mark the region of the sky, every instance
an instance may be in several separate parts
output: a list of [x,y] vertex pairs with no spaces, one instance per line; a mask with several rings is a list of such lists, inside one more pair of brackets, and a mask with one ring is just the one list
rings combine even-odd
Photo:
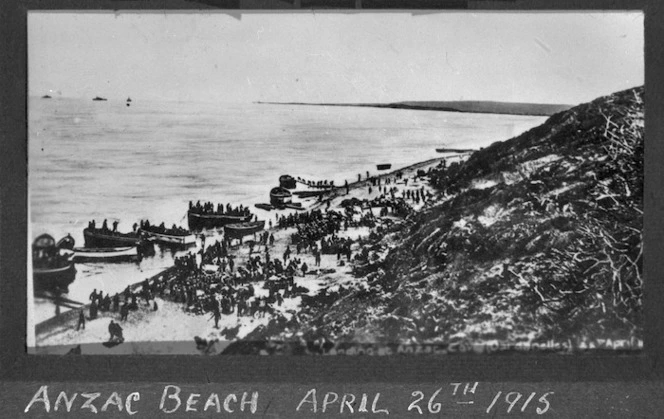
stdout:
[[191,13],[163,12],[28,12],[28,94],[91,98],[98,95],[106,98],[219,102],[279,101],[284,102],[370,103],[421,100],[483,100],[575,104],[644,83],[643,16],[641,12],[565,12],[561,13],[501,12],[439,12],[424,14],[373,12],[342,13],[305,11],[293,13],[244,13],[240,19],[220,12]]

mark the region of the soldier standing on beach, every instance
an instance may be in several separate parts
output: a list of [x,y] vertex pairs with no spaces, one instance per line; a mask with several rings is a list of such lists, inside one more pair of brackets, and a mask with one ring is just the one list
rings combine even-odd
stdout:
[[83,331],[84,329],[85,331],[85,318],[84,311],[80,309],[79,314],[78,323],[76,329],[77,332],[82,326]]
[[218,323],[221,317],[221,315],[219,307],[219,303],[216,301],[214,302],[213,313],[215,324],[215,328],[218,329]]

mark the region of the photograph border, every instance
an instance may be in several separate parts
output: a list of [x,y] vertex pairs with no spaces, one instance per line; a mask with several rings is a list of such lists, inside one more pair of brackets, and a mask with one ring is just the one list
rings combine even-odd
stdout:
[[[50,355],[27,355],[26,348],[27,293],[26,288],[28,236],[27,181],[27,17],[28,11],[51,10],[97,12],[102,11],[180,11],[226,13],[240,18],[243,13],[270,11],[291,13],[290,2],[229,0],[135,1],[36,0],[3,2],[0,9],[3,22],[0,26],[2,102],[2,152],[0,156],[0,379],[4,381],[26,381],[230,383],[235,382],[286,383],[318,382],[403,383],[428,382],[456,379],[493,382],[591,381],[595,382],[657,380],[663,379],[664,367],[658,360],[664,355],[664,288],[658,274],[664,271],[664,259],[658,253],[664,238],[664,192],[661,186],[664,145],[659,139],[664,135],[663,54],[661,40],[664,36],[664,6],[656,0],[624,1],[613,0],[573,1],[388,1],[385,8],[414,9],[412,13],[435,13],[441,10],[476,11],[643,11],[645,20],[646,142],[644,192],[644,349],[639,355],[595,354],[563,355],[552,354],[361,356],[167,356],[161,355],[68,357],[65,363]],[[349,2],[294,0],[291,6],[299,13],[354,13],[375,12],[379,9],[357,7],[379,3],[357,0],[347,9],[338,9]]]

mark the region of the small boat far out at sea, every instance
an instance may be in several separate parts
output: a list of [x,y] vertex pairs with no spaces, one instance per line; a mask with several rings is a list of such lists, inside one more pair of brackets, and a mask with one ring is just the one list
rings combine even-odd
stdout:
[[97,96],[91,100],[95,101],[107,101],[107,99],[102,97]]
[[387,170],[391,168],[392,166],[392,164],[377,164],[377,170]]

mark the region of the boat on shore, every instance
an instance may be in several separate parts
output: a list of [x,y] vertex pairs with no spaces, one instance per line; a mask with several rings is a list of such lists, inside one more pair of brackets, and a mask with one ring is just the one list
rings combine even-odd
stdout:
[[73,258],[75,262],[111,262],[132,261],[140,259],[138,249],[135,245],[130,247],[104,248],[95,248],[77,247],[73,248],[74,254]]
[[73,252],[68,249],[62,249],[57,246],[53,237],[47,234],[42,234],[34,240],[32,247],[32,258],[33,284],[35,290],[44,290],[67,291],[70,284],[74,281],[76,272],[73,259]]
[[163,229],[152,226],[154,227],[143,228],[141,231],[145,233],[146,237],[150,240],[162,243],[182,245],[190,245],[196,243],[196,236],[191,231],[182,229]]
[[141,241],[141,236],[139,232],[126,233],[114,232],[108,229],[98,228],[100,229],[87,227],[83,232],[84,233],[85,247],[90,248],[109,248],[138,246]]
[[286,203],[284,206],[289,209],[302,210],[306,209],[302,206],[302,203],[297,202],[289,202],[291,203]]
[[259,203],[254,205],[256,206],[254,207],[265,210],[270,211],[275,208],[271,205],[266,203]]
[[261,220],[259,221],[247,222],[243,223],[231,224],[224,226],[224,234],[229,238],[241,238],[247,235],[253,234],[264,229],[265,221]]
[[283,175],[279,177],[279,181],[280,187],[288,189],[294,189],[298,186],[297,185],[296,179],[289,175]]
[[389,170],[392,166],[392,164],[377,164],[377,170]]
[[292,199],[292,193],[288,189],[281,187],[276,187],[271,189],[270,194],[270,202],[273,206],[277,207],[281,207],[288,203],[290,203]]
[[68,235],[64,237],[57,242],[56,247],[60,249],[64,249],[71,250],[73,249],[75,245],[75,241],[73,237],[69,234],[66,234]]
[[205,229],[210,229],[223,227],[228,224],[248,222],[253,218],[253,214],[243,215],[234,215],[226,213],[219,213],[215,212],[207,213],[197,212],[190,209],[187,214],[189,230],[198,231]]
[[294,195],[300,198],[306,198],[322,196],[327,194],[330,193],[330,190],[305,190],[301,191],[297,191],[293,192]]

